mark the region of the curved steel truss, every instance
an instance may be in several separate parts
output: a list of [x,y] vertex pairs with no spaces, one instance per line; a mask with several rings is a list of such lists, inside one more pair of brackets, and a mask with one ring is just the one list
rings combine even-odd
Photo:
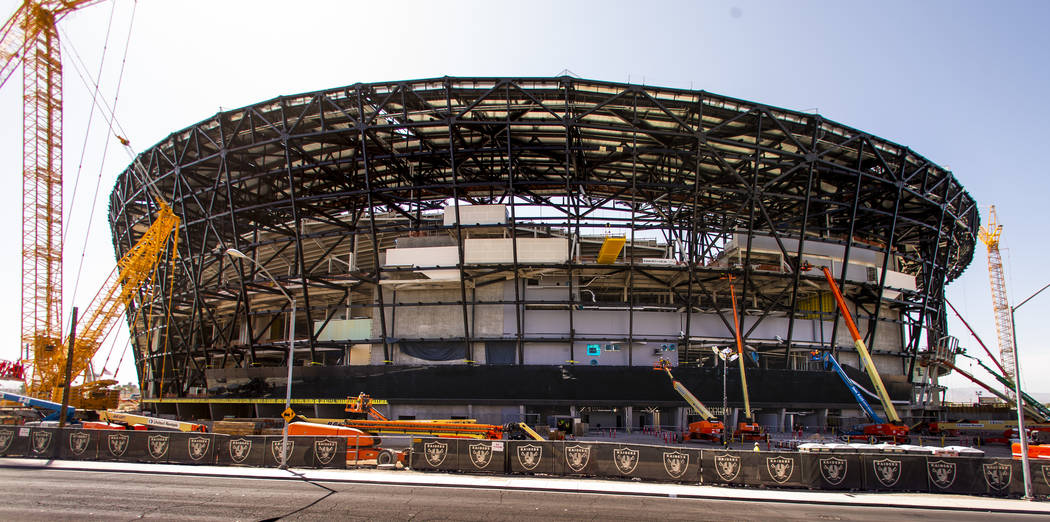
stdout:
[[[907,148],[811,114],[791,111],[704,92],[556,77],[552,78],[450,78],[363,84],[279,98],[219,114],[173,134],[144,153],[119,178],[111,195],[110,222],[118,258],[134,244],[156,214],[145,182],[165,196],[183,220],[180,264],[156,292],[151,313],[170,316],[167,328],[155,333],[131,323],[137,362],[146,382],[164,383],[165,393],[183,394],[203,383],[206,368],[284,364],[288,302],[252,265],[223,255],[227,248],[238,248],[262,264],[299,300],[297,359],[323,365],[344,364],[349,343],[318,338],[326,323],[346,316],[378,319],[367,341],[388,362],[397,339],[392,331],[400,307],[429,304],[400,302],[395,290],[419,268],[386,264],[384,255],[401,238],[444,236],[459,248],[447,299],[434,305],[459,307],[460,335],[442,340],[472,344],[497,338],[471,327],[479,306],[511,305],[518,365],[525,342],[566,341],[575,363],[573,315],[585,305],[618,305],[633,313],[648,306],[710,311],[726,328],[703,336],[732,338],[726,274],[734,274],[743,314],[751,318],[745,337],[768,315],[787,317],[790,325],[774,345],[755,338],[756,349],[787,367],[790,352],[799,347],[794,326],[820,278],[799,261],[812,243],[839,245],[843,282],[871,339],[888,324],[903,331],[899,354],[907,366],[924,347],[947,333],[943,289],[972,259],[979,219],[976,203],[950,173]],[[524,262],[516,244],[511,262],[464,264],[463,240],[472,237],[567,237],[567,261],[555,265]],[[564,310],[571,326],[557,339],[526,330],[524,317],[532,305]],[[525,297],[526,280],[553,269],[567,275],[568,297],[540,302]],[[440,211],[458,216],[465,205],[506,204],[508,219],[498,228],[442,219]],[[587,240],[610,235],[627,237],[626,257],[611,265],[595,265]],[[875,278],[861,283],[845,281],[845,267],[860,250],[882,253]],[[752,237],[773,238],[781,263],[772,269],[750,255]],[[678,337],[687,361],[696,353],[697,327],[687,318]],[[887,293],[885,275],[892,270],[915,276],[914,289]],[[516,290],[488,302],[479,289],[496,281],[514,281]],[[737,262],[724,262],[725,246],[734,239],[744,248]],[[646,255],[675,261],[658,267],[641,264]],[[825,349],[849,348],[830,341]]]

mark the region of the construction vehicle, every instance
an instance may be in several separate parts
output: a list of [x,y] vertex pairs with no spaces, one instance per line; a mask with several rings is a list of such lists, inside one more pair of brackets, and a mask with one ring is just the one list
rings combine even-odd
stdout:
[[746,439],[753,440],[766,439],[766,434],[764,428],[755,422],[750,405],[744,361],[744,349],[740,332],[740,325],[733,283],[734,276],[728,274],[729,285],[732,303],[734,322],[734,332],[737,346],[739,367],[745,411],[745,420],[738,423],[733,433],[733,438],[742,440]]
[[909,429],[907,426],[887,423],[879,416],[864,397],[858,384],[848,376],[842,367],[830,352],[824,352],[821,357],[826,366],[830,365],[846,386],[871,422],[871,424],[864,425],[858,430],[844,434],[849,440],[866,440],[871,442],[888,440],[901,443],[907,442]]
[[675,390],[697,414],[701,417],[700,421],[689,423],[688,432],[684,434],[683,440],[699,440],[720,441],[724,433],[724,424],[693,394],[679,381],[675,379],[670,370],[670,363],[662,358],[653,369],[666,372]]
[[0,29],[0,88],[21,64],[23,71],[23,176],[22,307],[21,344],[25,347],[21,358],[27,362],[27,395],[45,400],[51,393],[49,375],[41,379],[39,373],[49,371],[61,350],[62,304],[62,64],[57,23],[68,14],[102,0],[25,0]]
[[[842,316],[851,335],[856,349],[868,376],[875,388],[888,421],[884,421],[869,408],[865,411],[875,424],[864,425],[861,432],[869,437],[882,438],[891,438],[897,442],[907,442],[909,429],[901,420],[892,402],[875,365],[846,304],[843,296],[829,268],[825,266],[821,268],[829,285]],[[861,397],[862,406],[866,403],[859,393],[853,393],[855,397]],[[841,372],[841,367],[833,357],[831,359]]]
[[[0,391],[0,396],[3,400],[18,403],[26,407],[32,408],[43,413],[42,421],[58,421],[62,410],[62,403],[6,392]],[[76,408],[68,406],[65,409],[67,422],[75,422]]]
[[[112,411],[98,411],[99,422],[114,426],[121,426],[134,429],[154,429],[175,430],[185,432],[207,432],[206,426],[200,424],[122,412]],[[85,424],[85,428],[93,428],[98,426]],[[114,429],[112,426],[102,429]],[[135,428],[141,426],[145,428]]]

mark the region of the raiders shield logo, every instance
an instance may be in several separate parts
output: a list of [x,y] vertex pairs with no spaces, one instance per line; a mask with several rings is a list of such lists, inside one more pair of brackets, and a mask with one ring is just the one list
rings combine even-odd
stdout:
[[995,462],[990,464],[983,464],[984,479],[989,487],[996,490],[1003,490],[1010,484],[1012,476],[1012,465],[1000,462]]
[[565,457],[566,463],[572,471],[579,472],[586,467],[589,462],[591,448],[578,445],[565,447]]
[[538,466],[542,459],[542,447],[535,445],[530,444],[517,447],[517,457],[520,464],[525,470],[533,470]]
[[891,487],[898,482],[901,475],[901,461],[888,459],[873,460],[873,466],[876,477],[880,483],[887,487]]
[[315,441],[314,446],[314,450],[315,458],[322,464],[327,465],[333,460],[338,446],[337,442],[332,440],[324,439],[325,440]]
[[845,479],[847,470],[847,460],[835,457],[830,457],[826,458],[822,458],[818,460],[820,471],[822,476],[825,481],[832,485],[838,485]]
[[777,483],[782,484],[790,479],[793,473],[794,465],[794,459],[779,456],[775,457],[766,457],[767,470],[771,478]]
[[434,467],[437,467],[441,465],[447,456],[448,444],[439,442],[428,442],[424,444],[424,453],[427,463]]
[[1042,475],[1044,479],[1044,483],[1050,488],[1050,465],[1042,465],[1041,468]]
[[241,438],[239,439],[231,440],[229,443],[229,452],[231,460],[235,463],[241,463],[246,460],[250,453],[252,442],[251,440]]
[[155,459],[160,459],[167,453],[170,443],[170,436],[165,434],[160,434],[158,435],[151,435],[147,437],[147,449],[150,456]]
[[88,434],[77,431],[75,432],[71,432],[69,436],[69,446],[70,450],[74,455],[79,456],[85,452],[90,442],[90,437]]
[[682,477],[688,469],[690,456],[688,454],[675,451],[676,452],[663,452],[663,465],[667,474],[676,479]]
[[34,431],[32,434],[32,449],[34,453],[44,453],[49,448],[53,434],[49,431]]
[[195,461],[203,458],[209,450],[211,439],[207,437],[190,437],[188,440],[188,453],[191,459]]
[[639,462],[639,451],[637,450],[626,448],[617,448],[613,450],[613,460],[616,467],[619,472],[626,475],[629,475],[634,472]]
[[490,443],[478,443],[476,444],[470,444],[468,448],[471,464],[478,469],[482,469],[486,467],[490,464],[493,454],[492,448]]
[[927,463],[929,481],[941,489],[946,489],[952,486],[956,477],[956,464],[938,460]]
[[741,470],[741,457],[726,454],[724,455],[717,455],[714,457],[715,469],[719,477],[724,481],[729,482],[735,480],[738,476]]
[[0,430],[0,453],[6,452],[9,449],[14,438],[14,430],[4,429],[6,430]]
[[119,433],[111,433],[107,435],[107,447],[112,456],[118,457],[124,455],[128,447],[129,437],[127,434]]
[[[271,452],[276,462],[281,462],[282,448],[282,440],[277,440],[271,442]],[[287,452],[288,457],[290,458],[294,447],[294,441],[289,439],[288,443]]]

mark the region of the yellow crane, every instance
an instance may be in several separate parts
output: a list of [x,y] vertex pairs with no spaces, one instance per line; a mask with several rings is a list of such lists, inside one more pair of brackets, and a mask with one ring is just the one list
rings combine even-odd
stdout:
[[992,206],[989,213],[989,220],[987,226],[981,226],[979,233],[980,240],[986,245],[988,252],[988,263],[994,315],[1000,352],[1000,361],[1008,380],[1013,382],[1015,378],[1015,372],[1013,350],[1013,334],[1011,324],[1010,306],[1007,297],[1004,273],[1001,255],[999,251],[999,242],[1002,229],[1002,225],[998,223],[995,207]]
[[62,305],[62,69],[57,22],[74,11],[101,2],[101,0],[25,0],[0,29],[0,88],[5,84],[20,63],[23,70],[23,239],[22,243],[21,344],[25,346],[24,358],[27,363],[27,383],[37,380],[38,364],[47,364],[61,351]]

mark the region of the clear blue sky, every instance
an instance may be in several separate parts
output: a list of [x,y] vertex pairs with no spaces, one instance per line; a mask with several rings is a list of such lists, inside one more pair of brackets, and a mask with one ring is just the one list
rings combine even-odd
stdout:
[[[1050,2],[660,2],[301,2],[152,0],[138,3],[116,114],[137,151],[216,112],[281,95],[361,82],[453,75],[550,76],[566,70],[585,78],[700,89],[791,109],[808,110],[909,147],[952,171],[983,208],[995,203],[1005,230],[1002,240],[1011,300],[1015,304],[1050,281],[1047,266],[1048,174],[1041,160],[1043,128],[1050,117],[1047,101]],[[82,250],[86,261],[75,303],[84,307],[114,263],[105,213],[112,182],[129,158],[112,140],[103,166],[104,125],[96,112],[75,200],[71,202],[91,98],[74,71],[66,51],[66,195],[70,230],[66,245],[66,299],[68,308]],[[0,229],[9,253],[0,262],[0,290],[11,297],[0,305],[0,328],[7,336],[0,358],[14,358],[18,327],[20,191],[21,83],[16,75],[0,92],[0,167],[13,181],[0,195],[0,215],[9,226]],[[98,69],[110,13],[114,14],[101,94],[112,103],[133,2],[124,0],[86,8],[62,21],[63,35],[93,72]],[[1050,290],[1017,311],[1018,339],[1026,385],[1038,392],[1050,392],[1042,375],[1050,366],[1045,340],[1049,334]],[[949,286],[949,297],[990,345],[996,345],[985,253],[982,245],[965,275]],[[951,330],[973,354],[981,351],[954,318]],[[13,13],[19,2],[3,0],[0,13]],[[91,200],[96,182],[100,184],[99,201],[92,216]],[[133,378],[125,368],[120,380]]]

